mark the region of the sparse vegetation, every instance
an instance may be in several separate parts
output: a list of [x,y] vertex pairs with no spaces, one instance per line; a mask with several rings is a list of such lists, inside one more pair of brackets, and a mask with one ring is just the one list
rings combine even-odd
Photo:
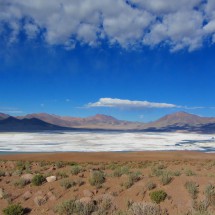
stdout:
[[55,165],[57,168],[61,168],[64,167],[64,163],[61,161],[59,161],[55,163]]
[[185,183],[185,187],[193,199],[195,199],[197,197],[198,191],[198,186],[195,182],[191,181],[189,181]]
[[5,175],[5,171],[1,170],[0,171],[0,177],[4,177]]
[[67,178],[68,176],[69,175],[65,172],[61,171],[62,172],[57,172],[56,175],[57,177],[62,178]]
[[19,179],[14,182],[14,186],[19,187],[17,188],[22,188],[26,186],[29,182],[24,179],[20,178],[22,179]]
[[163,213],[161,209],[158,205],[151,203],[134,203],[129,209],[129,215],[162,215],[160,214],[165,215],[164,210]]
[[92,174],[89,179],[90,184],[93,186],[99,187],[100,186],[105,182],[105,177],[103,172],[101,171],[93,171]]
[[84,204],[79,201],[72,199],[73,200],[68,200],[61,203],[57,205],[56,209],[55,207],[55,212],[60,215],[71,215],[75,214],[82,215],[90,215],[95,209],[95,205],[92,203],[88,203]]
[[152,182],[148,182],[146,185],[147,190],[151,190],[155,188],[156,188],[156,184]]
[[165,185],[169,184],[172,180],[173,179],[168,172],[163,172],[163,173],[160,177],[160,179],[163,185]]
[[131,187],[134,183],[140,180],[140,177],[141,173],[139,172],[132,172],[134,173],[130,173],[128,177],[128,180],[123,183],[123,186],[127,189]]
[[207,185],[205,189],[205,193],[206,199],[209,204],[210,205],[215,206],[215,186],[214,186],[210,184],[208,185]]
[[[154,161],[138,162],[134,161],[102,163],[96,162],[86,163],[72,163],[60,162],[58,168],[55,162],[25,162],[7,161],[0,163],[0,213],[4,214],[2,208],[13,204],[20,203],[31,208],[23,210],[25,214],[32,209],[33,214],[36,210],[46,212],[47,208],[55,214],[64,215],[70,214],[83,215],[163,215],[180,213],[185,215],[212,215],[215,207],[215,184],[204,185],[206,181],[214,182],[210,175],[215,170],[215,166],[209,166],[210,162],[203,163],[200,159],[196,164],[190,160],[184,161],[178,160],[177,162],[171,161]],[[178,202],[180,198],[193,204],[177,205],[176,196],[178,194],[175,185],[176,183],[180,191],[180,196],[177,196]],[[56,176],[58,181],[44,183],[47,176]],[[194,174],[200,166],[202,171],[197,175]],[[187,175],[196,175],[186,182]],[[63,201],[71,195],[72,200]],[[27,169],[30,169],[31,174],[27,175]],[[37,188],[31,185],[42,186]],[[146,202],[151,198],[151,203]],[[17,188],[26,187],[21,190]],[[169,213],[164,209],[167,207]],[[174,176],[174,183],[171,182]],[[159,204],[164,200],[164,204]],[[201,180],[198,179],[201,174]],[[171,196],[167,195],[169,192]]]
[[64,179],[60,182],[61,188],[62,186],[65,190],[70,188],[76,185],[77,184],[73,181],[69,179]]
[[113,176],[116,177],[120,177],[124,174],[129,174],[130,170],[127,166],[122,166],[124,167],[119,167],[114,170],[113,172]]
[[82,171],[82,167],[78,165],[74,165],[73,167],[72,165],[71,171],[72,175],[76,175],[80,173]]
[[40,174],[38,174],[34,176],[32,180],[32,184],[36,186],[38,186],[42,185],[45,181],[46,180],[44,176]]
[[6,215],[23,215],[24,213],[24,209],[21,205],[17,204],[12,204],[7,207],[8,208],[3,209],[3,214]]
[[195,176],[196,174],[196,173],[189,169],[186,169],[185,171],[185,175],[188,176]]
[[150,193],[150,197],[152,201],[158,204],[166,199],[167,195],[167,193],[166,192],[162,190],[157,190],[159,191],[154,191]]

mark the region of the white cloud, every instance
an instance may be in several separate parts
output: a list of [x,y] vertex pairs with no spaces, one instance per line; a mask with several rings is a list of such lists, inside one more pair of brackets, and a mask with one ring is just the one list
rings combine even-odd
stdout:
[[140,109],[151,108],[176,108],[181,107],[174,104],[163,103],[159,103],[144,101],[136,101],[113,98],[100,98],[99,101],[98,101],[94,103],[89,103],[85,106],[90,108],[93,107],[102,107],[119,108],[136,108]]
[[[69,50],[75,48],[76,43],[87,44],[90,46],[99,46],[102,40],[106,40],[110,45],[114,44],[118,44],[123,48],[151,46],[152,47],[163,44],[168,45],[171,51],[175,51],[186,48],[190,51],[200,48],[204,43],[205,38],[213,43],[215,39],[215,29],[214,25],[215,17],[215,0],[209,0],[205,1],[197,0],[128,0],[72,0],[54,0],[50,1],[38,0],[30,0],[26,1],[20,0],[0,0],[0,26],[7,24],[10,30],[7,36],[8,43],[16,42],[19,38],[19,33],[24,31],[28,38],[32,39],[39,35],[50,45],[61,45]],[[6,30],[0,30],[0,34],[6,34]]]

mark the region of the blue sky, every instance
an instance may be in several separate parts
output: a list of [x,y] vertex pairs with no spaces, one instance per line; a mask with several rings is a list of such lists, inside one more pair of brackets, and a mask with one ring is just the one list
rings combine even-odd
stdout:
[[[93,115],[97,113],[112,115],[120,119],[140,121],[148,121],[156,119],[166,114],[182,110],[204,116],[215,116],[215,101],[214,97],[215,87],[215,69],[214,58],[215,48],[214,44],[215,38],[215,6],[214,1],[203,1],[193,0],[187,5],[187,1],[173,1],[155,0],[153,4],[149,0],[141,1],[135,0],[126,2],[122,0],[113,1],[95,1],[92,7],[91,0],[86,0],[81,3],[77,1],[71,2],[66,0],[45,2],[41,0],[24,2],[20,0],[10,1],[0,0],[3,6],[0,10],[0,112],[4,112],[14,115],[22,115],[34,112],[44,112],[63,115],[79,116],[83,117]],[[97,19],[94,11],[99,11]],[[114,3],[115,10],[107,9],[113,7]],[[126,14],[130,14],[128,19]]]

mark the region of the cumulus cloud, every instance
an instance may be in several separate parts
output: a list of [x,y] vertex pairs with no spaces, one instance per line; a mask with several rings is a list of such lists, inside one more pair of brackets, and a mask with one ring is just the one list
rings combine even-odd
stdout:
[[209,0],[204,1],[200,0],[129,0],[72,0],[53,0],[49,1],[39,0],[30,0],[26,1],[20,0],[0,0],[0,35],[7,35],[7,40],[9,44],[18,41],[20,33],[25,33],[27,38],[32,39],[40,36],[48,45],[61,45],[69,50],[75,48],[77,43],[92,46],[99,46],[103,41],[107,41],[110,45],[117,44],[124,48],[142,47],[146,46],[155,47],[160,45],[164,45],[169,47],[171,51],[177,51],[185,48],[191,51],[198,49],[203,45],[205,41],[215,42],[215,0]]
[[137,101],[127,100],[115,98],[100,98],[99,101],[98,101],[94,103],[89,103],[85,106],[90,108],[95,107],[102,107],[119,108],[129,108],[136,109],[155,108],[176,108],[181,107],[174,104],[163,103],[159,103],[144,101]]

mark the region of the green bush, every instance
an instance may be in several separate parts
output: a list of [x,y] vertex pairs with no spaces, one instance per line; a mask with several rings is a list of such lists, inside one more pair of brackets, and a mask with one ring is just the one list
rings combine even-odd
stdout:
[[152,182],[148,182],[146,185],[146,187],[148,190],[152,190],[152,189],[156,188],[156,184]]
[[182,173],[178,170],[175,171],[171,173],[173,174],[171,175],[176,176],[180,176],[181,174]]
[[113,175],[115,177],[120,177],[124,174],[129,174],[130,171],[128,170],[130,170],[129,167],[125,166],[121,167],[119,167],[114,170]]
[[14,182],[14,186],[21,188],[22,188],[28,184],[29,182],[24,179],[20,178],[22,179],[19,179]]
[[196,173],[189,169],[185,170],[185,175],[188,176],[192,176],[196,175]]
[[31,163],[27,161],[28,162],[21,161],[17,161],[16,164],[16,168],[19,170],[23,171],[24,170],[28,170],[29,171],[31,167]]
[[55,165],[57,168],[61,168],[64,167],[64,163],[61,161],[59,161],[55,163]]
[[132,172],[134,173],[130,173],[127,181],[123,183],[123,186],[127,189],[131,187],[134,183],[140,180],[140,177],[141,173],[139,172]]
[[189,181],[185,183],[185,187],[188,191],[193,199],[195,199],[197,197],[198,191],[198,186],[195,182],[191,181]]
[[65,190],[70,188],[76,185],[77,184],[73,181],[68,179],[65,179],[61,181],[60,184]]
[[75,214],[80,215],[88,215],[92,214],[92,212],[96,210],[95,205],[92,203],[90,203],[84,204],[74,199],[72,200],[68,200],[61,203],[57,205],[56,209],[55,207],[55,212],[59,214],[60,215],[71,215]]
[[32,180],[32,184],[36,186],[38,186],[42,185],[42,183],[46,180],[44,176],[40,174],[38,174],[34,176]]
[[213,206],[215,206],[215,186],[214,186],[210,184],[208,185],[207,185],[205,189],[205,193],[206,199],[209,204]]
[[0,171],[0,177],[5,176],[5,171],[1,170]]
[[165,185],[169,184],[172,180],[173,179],[168,172],[163,172],[163,174],[162,174],[160,179],[163,185]]
[[68,176],[66,172],[62,171],[60,173],[60,171],[56,173],[56,176],[62,178],[67,178]]
[[165,200],[167,196],[167,193],[166,192],[162,190],[158,190],[158,191],[151,192],[150,195],[151,200],[156,203],[159,204],[160,202]]
[[24,209],[21,205],[17,204],[12,204],[7,207],[8,208],[3,209],[3,214],[6,215],[23,215],[24,213]]
[[76,175],[80,173],[82,171],[82,167],[78,165],[74,165],[76,166],[72,166],[71,171],[72,175]]
[[105,181],[105,177],[103,172],[101,171],[93,171],[92,174],[89,179],[89,183],[93,186],[97,186],[97,187],[102,185]]

